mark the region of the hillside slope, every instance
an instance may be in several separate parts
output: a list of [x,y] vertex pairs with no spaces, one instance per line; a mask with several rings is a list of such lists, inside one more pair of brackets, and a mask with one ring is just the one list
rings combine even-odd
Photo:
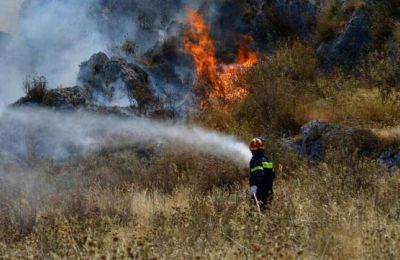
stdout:
[[[320,259],[397,259],[400,255],[400,91],[400,4],[396,1],[353,0],[349,1],[331,0],[320,1],[286,0],[163,1],[123,0],[80,1],[26,0],[22,8],[20,34],[13,36],[0,64],[0,104],[11,104],[0,111],[0,255],[7,259],[31,258],[42,259],[176,259]],[[256,136],[265,136],[266,152],[272,159],[277,177],[274,186],[274,198],[268,210],[261,217],[250,200],[247,163],[251,155],[246,143]],[[24,91],[22,99],[14,98]]]

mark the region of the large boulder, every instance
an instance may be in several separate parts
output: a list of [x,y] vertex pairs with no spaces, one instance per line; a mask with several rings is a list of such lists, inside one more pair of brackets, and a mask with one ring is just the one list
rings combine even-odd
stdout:
[[89,90],[86,88],[76,86],[69,88],[62,88],[54,89],[47,91],[43,98],[43,103],[45,106],[54,107],[60,109],[71,109],[76,108],[85,107],[93,103],[91,97]]
[[350,69],[359,62],[363,55],[367,53],[368,48],[372,41],[369,32],[369,16],[366,10],[358,10],[353,13],[344,28],[343,32],[335,38],[321,44],[317,50],[317,54],[323,68],[327,70],[330,70],[338,66],[346,69]]
[[149,77],[147,73],[137,65],[127,62],[124,58],[118,57],[108,58],[105,54],[100,52],[94,55],[88,61],[81,63],[78,81],[83,85],[90,89],[92,94],[92,98],[97,104],[104,105],[131,106],[136,108],[142,113],[161,108],[161,102],[156,96],[150,86]]
[[390,171],[398,171],[400,168],[400,146],[387,148],[385,144],[370,130],[360,129],[342,126],[335,124],[323,122],[316,120],[308,123],[302,126],[300,135],[296,137],[285,138],[281,140],[281,145],[294,152],[311,161],[322,161],[326,159],[327,152],[330,150],[339,151],[345,157],[354,155],[355,154],[364,156],[376,160],[384,167]]
[[391,147],[387,149],[379,156],[378,161],[388,169],[391,171],[396,171],[400,169],[400,147]]
[[161,101],[155,94],[150,86],[148,74],[138,66],[128,62],[124,59],[119,57],[108,58],[104,53],[97,53],[87,61],[81,64],[78,80],[80,84],[79,86],[63,88],[47,89],[45,79],[43,78],[34,79],[27,91],[27,95],[13,104],[15,106],[36,105],[50,107],[59,110],[79,110],[103,113],[111,113],[121,115],[129,114],[144,115],[159,115],[165,112]]
[[380,151],[380,146],[378,137],[369,130],[346,127],[330,123],[321,122],[317,120],[316,121],[312,121],[301,127],[301,137],[296,140],[292,139],[286,139],[284,142],[285,146],[294,150],[310,160],[322,160],[326,157],[326,152],[330,149],[343,152],[350,155],[351,154],[356,153],[367,156],[378,156]]
[[48,90],[46,90],[40,100],[34,99],[28,95],[20,99],[12,105],[15,107],[34,106],[42,106],[55,109],[56,110],[64,110],[75,111],[92,112],[98,114],[103,114],[121,116],[126,117],[139,114],[138,110],[132,107],[108,106],[103,106],[96,103],[92,98],[92,93],[90,89],[86,87],[76,86],[75,87],[59,88]]

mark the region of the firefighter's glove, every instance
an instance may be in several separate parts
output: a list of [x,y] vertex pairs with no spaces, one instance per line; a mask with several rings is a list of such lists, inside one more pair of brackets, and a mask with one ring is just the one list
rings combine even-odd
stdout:
[[255,186],[251,186],[250,189],[250,193],[252,194],[257,192],[258,187],[254,185]]

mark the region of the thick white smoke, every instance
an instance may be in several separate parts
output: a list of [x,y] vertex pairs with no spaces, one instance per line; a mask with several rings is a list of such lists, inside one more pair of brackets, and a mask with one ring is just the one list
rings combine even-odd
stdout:
[[107,50],[107,39],[99,33],[95,22],[88,18],[88,9],[95,0],[83,1],[79,0],[59,1],[35,1],[31,0],[24,2],[23,8],[19,18],[19,25],[11,40],[5,48],[0,51],[0,106],[10,104],[23,95],[22,85],[27,75],[43,75],[47,77],[51,87],[55,87],[61,85],[70,86],[75,84],[80,63],[88,58],[94,53]]
[[[64,114],[41,110],[12,110],[4,108],[24,95],[22,85],[27,75],[43,75],[47,77],[50,87],[55,87],[59,85],[70,86],[75,85],[80,63],[99,51],[107,52],[110,42],[109,36],[104,34],[94,17],[90,17],[91,9],[95,6],[100,6],[98,0],[70,0],[66,1],[56,0],[26,0],[23,4],[19,20],[19,26],[8,45],[0,53],[0,154],[25,155],[33,149],[48,157],[56,159],[68,158],[73,155],[87,152],[98,147],[104,137],[123,134],[128,135],[130,144],[165,141],[174,144],[180,149],[192,149],[234,161],[242,165],[247,164],[250,155],[245,144],[238,141],[233,137],[203,130],[195,127],[191,128],[181,125],[174,125],[164,122],[155,122],[139,118],[131,119],[121,119],[80,114]],[[117,31],[122,29],[134,34],[137,30],[135,23],[124,23],[118,25]],[[177,6],[186,6],[199,7],[203,1],[175,1]],[[144,0],[131,2],[139,6],[153,6],[148,2]],[[171,16],[177,19],[182,18],[184,10],[179,7],[177,13]],[[114,105],[128,104],[122,94]],[[159,32],[161,39],[163,34]]]
[[123,145],[138,145],[159,144],[166,143],[181,151],[196,151],[229,160],[241,166],[246,166],[252,155],[245,144],[234,137],[196,127],[190,127],[180,124],[150,120],[142,118],[119,118],[108,116],[99,116],[80,113],[63,113],[44,110],[30,109],[15,110],[7,109],[0,118],[0,155],[13,156],[23,156],[33,152],[54,159],[65,159],[101,148],[105,145],[110,145],[108,141],[114,138],[123,138]]
[[20,7],[21,4],[23,0],[3,0],[1,1],[0,2],[0,31],[5,32],[11,33],[16,29],[18,22],[18,14]]
[[[62,190],[72,190],[79,187],[85,179],[82,175],[72,178],[70,173],[51,177],[52,182],[43,168],[28,170],[30,161],[23,158],[36,155],[55,160],[66,160],[111,146],[128,145],[133,146],[167,144],[183,151],[196,151],[230,161],[242,167],[246,167],[251,156],[246,144],[232,136],[206,130],[198,127],[159,121],[153,121],[142,118],[121,118],[81,113],[65,113],[33,108],[13,109],[7,107],[25,94],[22,87],[27,76],[42,75],[46,77],[50,88],[75,85],[80,64],[93,54],[101,51],[110,56],[110,47],[114,44],[113,40],[119,41],[127,36],[134,39],[142,50],[149,48],[158,40],[169,37],[175,27],[171,26],[168,31],[161,28],[146,33],[140,32],[134,16],[129,11],[127,17],[121,17],[117,12],[117,24],[111,23],[111,28],[99,28],[99,17],[89,17],[93,7],[101,7],[98,0],[14,0],[24,3],[11,39],[0,51],[0,200],[18,201],[18,196],[14,196],[15,191],[21,190],[26,198],[39,201],[50,194],[58,194]],[[179,6],[172,12],[170,21],[184,19],[185,10],[182,6],[189,6],[196,9],[206,0],[169,0]],[[114,83],[118,94],[110,105],[129,105],[121,81]],[[154,10],[157,3],[146,0],[125,0],[131,4],[136,5],[158,14],[160,10]],[[162,88],[166,91],[171,90],[171,96],[176,97],[177,88],[172,83],[169,89],[164,82]],[[183,78],[188,72],[188,68],[175,67]],[[107,10],[100,10],[100,17],[104,18],[106,26],[108,21]],[[15,169],[7,164],[20,161],[24,167]],[[109,2],[116,5],[124,0],[118,0]],[[111,29],[116,35],[106,35]],[[8,189],[1,193],[5,186]],[[164,23],[157,18],[160,24]],[[152,81],[158,80],[153,77]]]
[[[91,55],[100,51],[110,55],[113,49],[112,47],[128,37],[136,41],[139,49],[143,51],[151,47],[171,33],[168,25],[174,21],[184,19],[185,13],[184,7],[192,7],[197,9],[205,0],[170,0],[171,10],[157,10],[153,8],[158,4],[146,0],[116,1],[111,6],[125,5],[130,6],[132,10],[120,10],[113,14],[98,0],[23,0],[8,1],[2,4],[4,10],[8,15],[12,9],[17,9],[22,1],[20,14],[14,14],[12,19],[17,27],[13,32],[12,38],[8,45],[0,49],[0,108],[8,105],[24,95],[22,86],[27,76],[46,76],[50,88],[75,85],[80,63],[88,59]],[[155,28],[147,30],[140,30],[139,21],[142,15],[146,13],[150,17],[156,15]],[[161,21],[164,16],[167,11],[169,22]]]

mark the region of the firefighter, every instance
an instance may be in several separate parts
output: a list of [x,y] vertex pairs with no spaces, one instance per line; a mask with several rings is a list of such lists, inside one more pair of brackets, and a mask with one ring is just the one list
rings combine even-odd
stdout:
[[253,139],[250,143],[249,147],[251,151],[253,156],[250,162],[250,192],[253,198],[255,194],[260,206],[261,210],[265,210],[268,204],[272,200],[273,194],[273,182],[275,178],[275,175],[272,161],[267,158],[264,153],[264,139],[260,137]]

